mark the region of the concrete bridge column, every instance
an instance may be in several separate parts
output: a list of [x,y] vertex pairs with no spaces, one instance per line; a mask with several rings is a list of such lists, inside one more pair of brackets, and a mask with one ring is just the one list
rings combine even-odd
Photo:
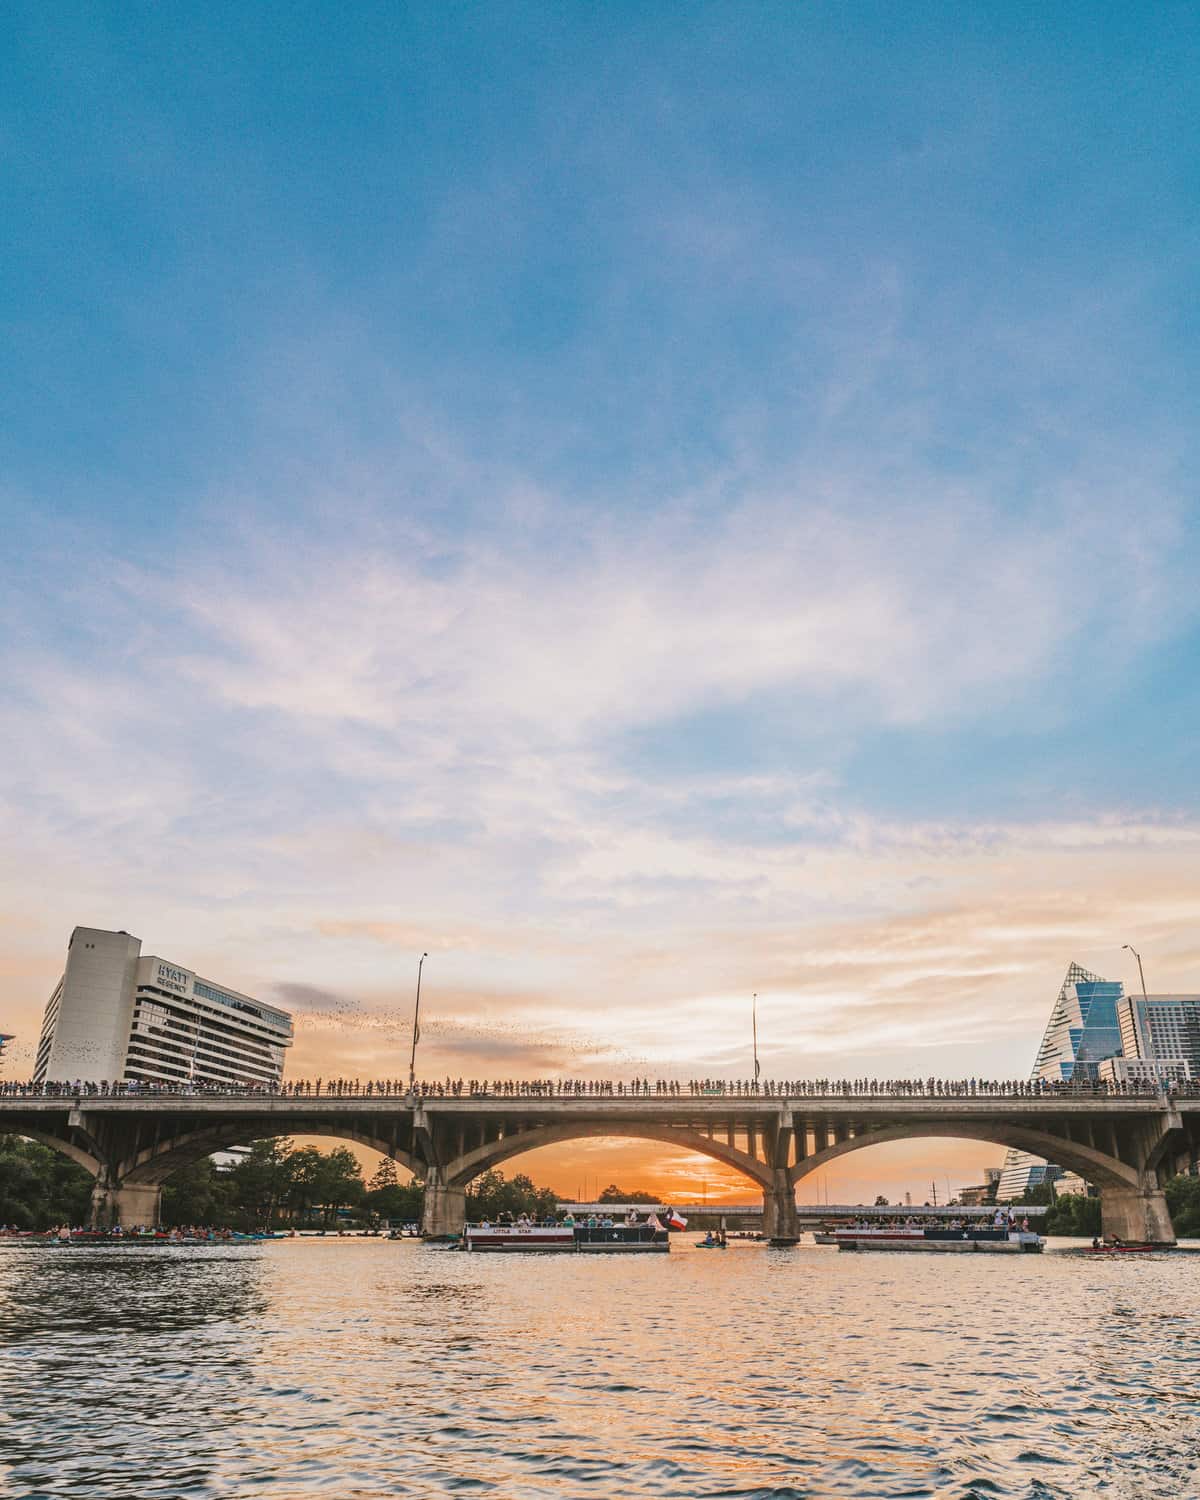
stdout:
[[161,1184],[123,1184],[112,1196],[113,1222],[127,1229],[136,1225],[155,1226],[160,1222],[162,1190]]
[[1164,1192],[1156,1182],[1136,1188],[1116,1187],[1104,1184],[1101,1189],[1101,1219],[1102,1233],[1105,1237],[1114,1236],[1126,1242],[1151,1243],[1166,1246],[1175,1245],[1176,1239]]
[[423,1204],[422,1231],[423,1236],[435,1236],[462,1233],[466,1220],[466,1193],[464,1188],[449,1187],[441,1180],[431,1175],[425,1184]]
[[94,1182],[92,1190],[89,1217],[89,1227],[93,1229],[110,1228],[113,1222],[115,1188],[111,1185],[107,1169],[103,1167]]
[[763,1232],[769,1239],[798,1242],[800,1235],[794,1189],[788,1179],[788,1171],[784,1168],[773,1171],[773,1184],[763,1190]]
[[162,1189],[160,1184],[122,1184],[115,1182],[108,1168],[103,1168],[93,1187],[89,1222],[91,1228],[109,1228],[117,1226],[128,1229],[136,1225],[155,1226],[160,1222]]

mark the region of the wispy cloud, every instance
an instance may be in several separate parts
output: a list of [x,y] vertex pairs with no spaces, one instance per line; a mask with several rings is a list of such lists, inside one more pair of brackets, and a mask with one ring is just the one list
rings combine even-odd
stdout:
[[[82,594],[83,650],[43,643],[8,716],[7,833],[30,861],[75,869],[62,918],[132,926],[189,961],[248,964],[242,983],[294,999],[301,1016],[297,1061],[316,1057],[305,1032],[362,1063],[403,1051],[411,976],[395,971],[398,955],[430,949],[445,1029],[430,1020],[428,1062],[440,1072],[528,1065],[735,1067],[745,1040],[730,999],[757,987],[787,1036],[772,1061],[796,1074],[821,1057],[958,1065],[956,1013],[970,1007],[974,1042],[993,1037],[1017,1064],[1056,972],[1078,948],[1097,951],[1154,924],[1168,945],[1194,912],[1195,813],[1151,807],[1021,819],[907,819],[871,809],[869,788],[847,784],[829,745],[870,735],[874,724],[968,724],[1062,676],[1063,664],[1179,625],[1114,607],[1132,525],[1115,512],[1062,507],[1032,526],[948,497],[897,516],[764,498],[731,507],[718,522],[678,502],[640,524],[591,521],[561,551],[533,525],[509,539],[415,537],[358,519],[341,538],[245,528],[238,554],[197,544],[182,564],[117,563]],[[680,771],[669,751],[708,712],[730,708],[764,731],[820,720],[793,766],[749,774],[734,750],[702,771]],[[1141,562],[1146,588],[1169,585],[1175,564],[1167,525]],[[1056,577],[1084,553],[1096,588],[1063,594]],[[506,1009],[515,1033],[487,1030]]]

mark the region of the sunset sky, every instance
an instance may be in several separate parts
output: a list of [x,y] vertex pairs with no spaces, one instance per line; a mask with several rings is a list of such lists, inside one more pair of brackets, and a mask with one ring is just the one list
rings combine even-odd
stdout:
[[[1200,990],[1200,344],[1198,270],[1200,16],[1193,5],[360,6],[14,7],[0,45],[0,319],[0,1031],[16,1033],[6,1076],[28,1074],[42,1010],[75,923],[131,930],[152,951],[297,1013],[291,1075],[406,1076],[416,960],[425,949],[421,1069],[426,1076],[748,1076],[753,991],[766,1076],[1026,1074],[1068,963],[1134,984],[1126,941],[1142,950],[1150,990]],[[610,1181],[748,1200],[754,1194],[712,1162],[593,1140],[512,1164],[565,1191]],[[944,1141],[853,1155],[834,1165],[831,1198],[973,1182],[1000,1151]]]

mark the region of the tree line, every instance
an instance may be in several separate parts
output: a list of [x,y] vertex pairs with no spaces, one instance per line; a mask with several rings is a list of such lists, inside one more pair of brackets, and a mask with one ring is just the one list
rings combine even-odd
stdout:
[[[1091,1238],[1101,1233],[1101,1198],[1077,1194],[1056,1194],[1051,1185],[1041,1185],[1027,1190],[1024,1201],[1030,1205],[1041,1204],[1048,1205],[1048,1211],[1036,1226],[1042,1235]],[[1200,1177],[1180,1175],[1167,1180],[1164,1191],[1175,1232],[1178,1238],[1200,1238]]]
[[[384,1157],[368,1180],[353,1152],[344,1146],[325,1152],[311,1146],[297,1148],[287,1138],[256,1141],[239,1163],[222,1170],[209,1157],[177,1173],[164,1185],[162,1215],[164,1225],[206,1224],[245,1228],[311,1227],[330,1228],[347,1220],[363,1224],[418,1223],[422,1215],[424,1185],[418,1178],[402,1184],[393,1159]],[[502,1171],[491,1170],[474,1180],[467,1194],[468,1218],[498,1217],[502,1212],[553,1215],[557,1196],[549,1189],[538,1189],[525,1173],[507,1179]]]
[[[385,1157],[368,1180],[353,1152],[344,1146],[325,1152],[313,1146],[297,1147],[287,1138],[259,1140],[232,1166],[220,1167],[209,1157],[177,1171],[164,1185],[161,1218],[164,1225],[207,1225],[243,1229],[287,1227],[331,1227],[348,1219],[361,1223],[420,1222],[424,1189],[420,1180],[400,1183],[394,1161]],[[13,1135],[0,1135],[0,1225],[32,1230],[88,1222],[93,1180],[82,1167],[42,1144]],[[468,1218],[497,1220],[502,1214],[550,1217],[557,1209],[554,1191],[537,1187],[525,1173],[506,1178],[501,1170],[489,1170],[474,1180],[467,1192]],[[1048,1186],[1029,1191],[1026,1201],[1050,1206],[1039,1227],[1044,1235],[1091,1237],[1100,1231],[1100,1199],[1078,1195],[1054,1195]],[[1177,1236],[1200,1238],[1200,1177],[1183,1175],[1169,1180],[1165,1192]],[[623,1190],[613,1183],[600,1193],[598,1201],[614,1204],[658,1201],[656,1192]]]
[[[423,1182],[400,1183],[394,1161],[385,1157],[368,1180],[352,1150],[342,1146],[325,1152],[314,1146],[298,1147],[286,1137],[256,1141],[233,1165],[220,1166],[209,1156],[174,1173],[164,1185],[160,1218],[165,1226],[202,1225],[239,1229],[303,1227],[329,1228],[348,1219],[361,1223],[420,1222],[423,1199]],[[36,1231],[63,1224],[86,1225],[90,1212],[93,1180],[84,1168],[44,1145],[14,1135],[0,1136],[0,1225]],[[496,1219],[503,1213],[550,1216],[558,1202],[552,1190],[537,1187],[525,1173],[507,1179],[502,1171],[491,1170],[474,1180],[467,1194],[468,1217]]]

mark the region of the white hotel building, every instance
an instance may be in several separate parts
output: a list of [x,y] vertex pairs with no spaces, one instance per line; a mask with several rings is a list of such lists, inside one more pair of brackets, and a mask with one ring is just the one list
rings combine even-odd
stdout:
[[33,1073],[34,1081],[238,1085],[273,1085],[281,1080],[286,1049],[293,1041],[291,1015],[155,955],[141,956],[141,940],[126,933],[76,927],[69,942],[65,969],[47,1004]]

